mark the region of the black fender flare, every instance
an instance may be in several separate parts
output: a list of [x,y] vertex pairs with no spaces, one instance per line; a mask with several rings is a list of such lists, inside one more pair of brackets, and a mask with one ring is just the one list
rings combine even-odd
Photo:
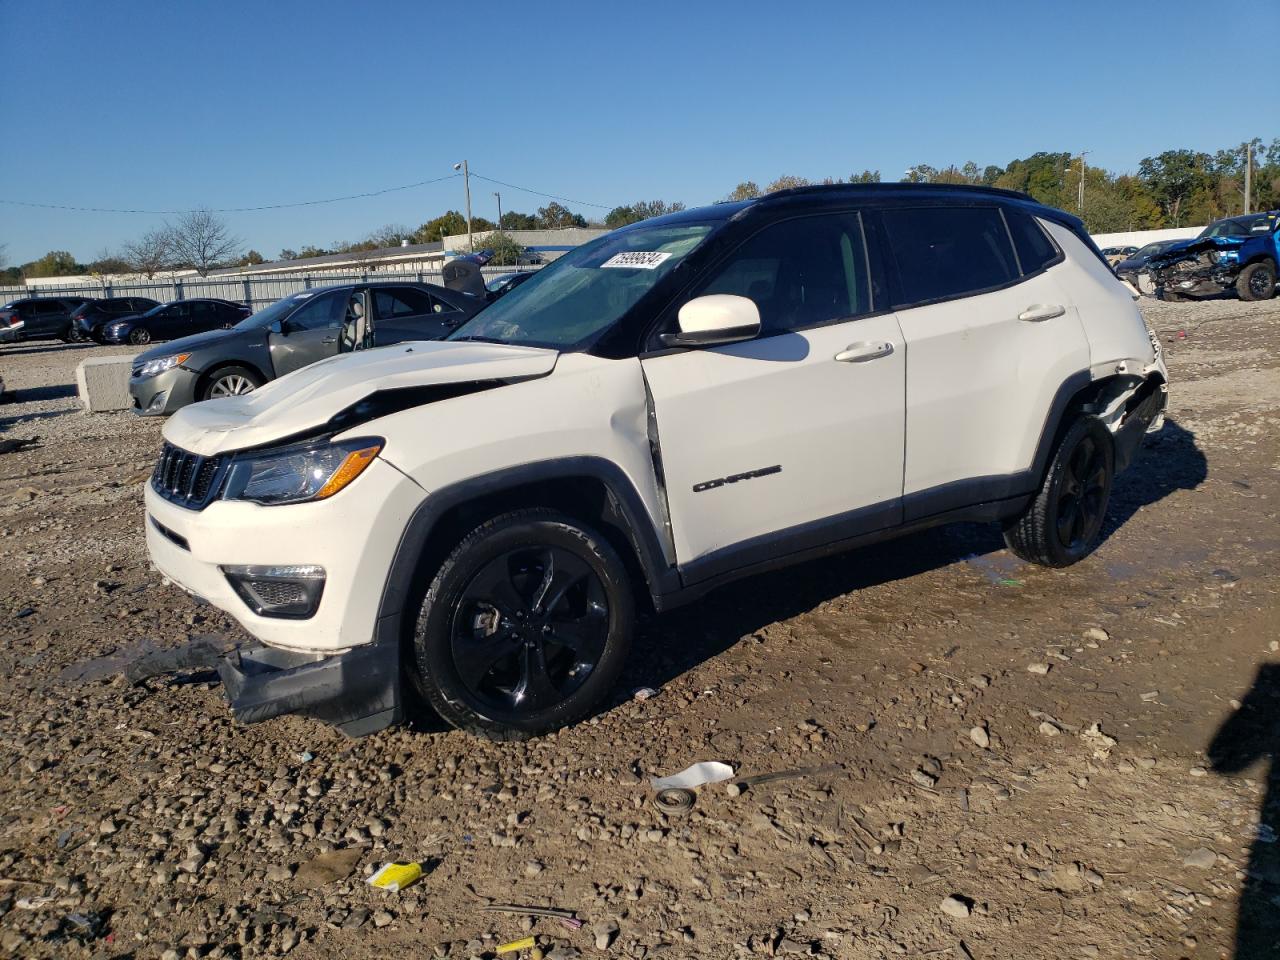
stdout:
[[377,624],[380,638],[385,630],[400,635],[402,617],[411,598],[415,576],[425,548],[438,524],[450,510],[474,500],[533,484],[559,480],[589,479],[600,482],[610,497],[612,508],[617,511],[656,606],[661,606],[661,598],[679,589],[679,583],[672,557],[673,553],[655,524],[634,485],[621,468],[607,459],[590,456],[576,456],[529,463],[469,478],[428,493],[410,519],[402,533],[380,599]]

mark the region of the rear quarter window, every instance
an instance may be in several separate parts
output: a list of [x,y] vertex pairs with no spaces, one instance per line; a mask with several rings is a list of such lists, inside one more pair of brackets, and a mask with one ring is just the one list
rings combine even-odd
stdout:
[[1047,267],[1058,261],[1061,253],[1036,218],[1024,211],[1015,209],[1006,209],[1005,215],[1022,270],[1023,274],[1031,274]]
[[994,206],[938,206],[885,209],[882,214],[887,242],[896,262],[901,280],[903,304],[912,304],[947,299],[998,287],[1019,279],[1019,273],[1008,231],[1000,209]]

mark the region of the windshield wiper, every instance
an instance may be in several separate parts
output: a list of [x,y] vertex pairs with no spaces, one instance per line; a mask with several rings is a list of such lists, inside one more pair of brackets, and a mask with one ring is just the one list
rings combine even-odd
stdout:
[[506,341],[500,339],[479,335],[466,335],[468,336],[454,337],[449,338],[450,342],[461,342],[465,341],[478,342],[506,345]]

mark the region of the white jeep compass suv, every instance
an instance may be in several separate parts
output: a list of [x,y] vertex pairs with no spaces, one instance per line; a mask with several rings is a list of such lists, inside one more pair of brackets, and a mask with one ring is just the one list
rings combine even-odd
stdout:
[[164,448],[146,493],[146,532],[153,563],[173,582],[234,615],[262,644],[239,649],[219,667],[235,715],[247,723],[294,711],[325,719],[358,736],[402,719],[409,703],[425,703],[454,725],[496,739],[537,735],[582,718],[610,692],[628,651],[638,607],[666,610],[731,579],[952,520],[1000,522],[1017,556],[1059,567],[1086,557],[1100,535],[1113,478],[1163,416],[1167,370],[1128,289],[1112,273],[1075,218],[1012,192],[970,187],[889,184],[803,188],[639,222],[572,251],[478,314],[445,341],[400,344],[337,357],[299,370],[250,394],[187,406],[166,424]]

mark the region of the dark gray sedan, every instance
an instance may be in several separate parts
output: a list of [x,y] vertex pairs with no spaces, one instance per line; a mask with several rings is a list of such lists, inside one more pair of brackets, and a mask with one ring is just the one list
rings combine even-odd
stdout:
[[414,283],[367,283],[313,289],[288,296],[231,327],[178,339],[140,354],[134,361],[130,383],[135,412],[145,415],[169,414],[191,402],[246,393],[268,381],[345,350],[417,340],[432,340],[446,335],[485,305],[485,300],[434,285]]

